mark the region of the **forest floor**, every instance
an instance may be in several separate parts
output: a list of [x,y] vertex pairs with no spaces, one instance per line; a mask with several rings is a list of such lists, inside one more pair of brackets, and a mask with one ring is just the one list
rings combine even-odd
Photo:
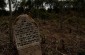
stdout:
[[[42,39],[41,45],[43,54],[48,55],[54,55],[58,53],[58,55],[61,54],[73,55],[77,55],[77,53],[85,52],[85,17],[77,13],[73,13],[69,14],[64,14],[66,15],[62,14],[56,14],[55,18],[56,17],[57,18],[44,19],[34,18],[34,19],[38,25],[39,27],[40,32]],[[9,17],[7,16],[2,17],[4,16],[0,17],[0,35],[1,33],[0,40],[0,53],[2,53],[6,51],[5,47],[6,48],[9,48],[6,46],[8,46],[10,41],[9,40],[10,38],[8,36],[8,32],[9,34],[8,29],[9,31],[8,25],[9,21],[8,23]],[[16,18],[15,16],[14,18]]]

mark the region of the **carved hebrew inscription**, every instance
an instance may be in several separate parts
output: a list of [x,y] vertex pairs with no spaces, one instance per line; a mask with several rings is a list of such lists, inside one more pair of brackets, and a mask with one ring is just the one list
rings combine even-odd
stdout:
[[29,19],[25,18],[22,18],[18,20],[14,26],[14,34],[15,40],[17,47],[23,46],[29,44],[36,42],[39,42],[39,35],[38,28],[36,24],[32,22],[32,23],[27,20]]

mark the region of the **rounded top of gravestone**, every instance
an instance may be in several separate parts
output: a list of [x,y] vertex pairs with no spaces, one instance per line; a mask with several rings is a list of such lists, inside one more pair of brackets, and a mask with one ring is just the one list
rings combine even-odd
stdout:
[[15,25],[17,21],[20,20],[25,20],[29,22],[30,23],[35,22],[32,18],[32,17],[26,14],[21,14],[23,15],[19,15],[15,20],[14,23]]

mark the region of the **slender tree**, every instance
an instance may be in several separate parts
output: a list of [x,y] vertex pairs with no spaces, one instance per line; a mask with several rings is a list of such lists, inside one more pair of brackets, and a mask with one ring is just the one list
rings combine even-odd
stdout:
[[12,27],[12,20],[11,22],[12,17],[12,13],[11,4],[11,0],[8,0],[9,4],[10,15],[9,22],[9,31],[10,43],[10,50],[9,51],[11,55],[13,54],[12,50],[13,44],[13,40]]

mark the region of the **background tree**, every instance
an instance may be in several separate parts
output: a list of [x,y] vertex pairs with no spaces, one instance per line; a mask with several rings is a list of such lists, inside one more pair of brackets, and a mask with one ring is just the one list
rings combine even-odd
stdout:
[[34,5],[36,9],[39,9],[44,6],[43,5],[44,0],[35,0],[34,3]]
[[30,10],[32,9],[34,4],[33,0],[28,0],[26,3],[26,7],[29,11]]
[[5,0],[0,0],[0,16],[5,15],[7,15],[7,13],[5,9],[6,5]]
[[6,5],[5,0],[0,0],[0,8],[3,10],[4,9]]

